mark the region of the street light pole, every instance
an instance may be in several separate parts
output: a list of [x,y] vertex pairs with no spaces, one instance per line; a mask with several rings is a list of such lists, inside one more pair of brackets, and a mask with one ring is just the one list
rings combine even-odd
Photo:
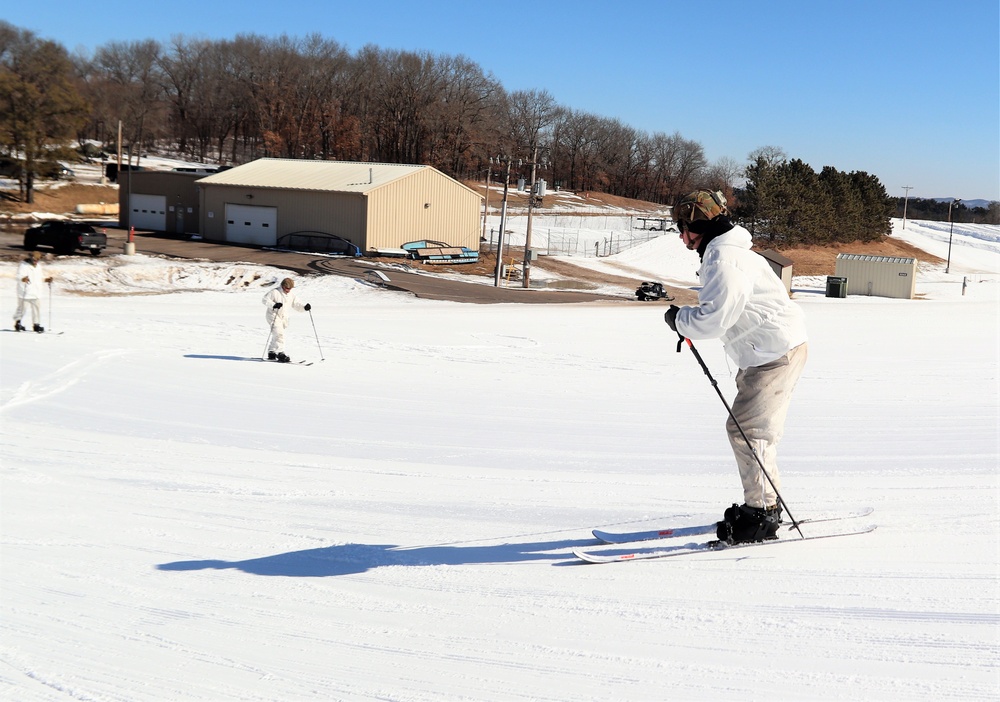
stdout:
[[902,229],[905,230],[906,222],[906,216],[908,200],[908,191],[914,188],[911,186],[902,186],[905,192],[904,205],[903,220]]
[[952,246],[953,232],[953,225],[952,208],[953,206],[957,207],[962,200],[955,198],[949,205],[949,219],[950,227],[947,262],[946,267],[946,274],[950,272],[950,262]]

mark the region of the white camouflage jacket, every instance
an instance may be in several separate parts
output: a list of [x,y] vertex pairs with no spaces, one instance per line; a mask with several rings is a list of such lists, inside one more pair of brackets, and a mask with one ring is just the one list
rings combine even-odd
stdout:
[[[276,317],[280,324],[287,326],[289,317],[289,309],[292,308],[298,311],[304,311],[304,303],[297,298],[294,291],[284,292],[283,288],[279,286],[266,293],[262,298],[262,302],[266,307],[266,320],[269,325],[274,323]],[[273,310],[273,305],[278,302],[282,303],[282,307],[277,310]]]
[[763,365],[782,357],[791,349],[807,341],[804,316],[799,306],[791,301],[782,282],[763,257],[751,250],[752,240],[748,231],[739,225],[710,241],[706,248],[699,274],[702,286],[697,307],[682,307],[676,315],[677,331],[692,340],[721,338],[727,353],[741,369]]

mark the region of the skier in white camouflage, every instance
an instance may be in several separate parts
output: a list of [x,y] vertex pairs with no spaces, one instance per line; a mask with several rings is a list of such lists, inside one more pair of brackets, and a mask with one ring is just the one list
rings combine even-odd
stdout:
[[311,304],[303,304],[292,291],[295,282],[290,278],[284,278],[278,287],[272,289],[264,296],[262,301],[266,308],[266,318],[270,331],[267,359],[287,363],[292,359],[284,352],[285,331],[289,322],[288,309],[294,309],[300,311],[311,311]]
[[14,330],[19,332],[27,329],[21,322],[26,312],[30,311],[33,326],[32,330],[39,333],[45,332],[41,323],[40,300],[43,282],[51,284],[53,277],[45,277],[40,263],[43,253],[34,250],[28,257],[19,264],[16,274],[17,284],[17,297],[18,303],[14,315]]
[[[776,493],[781,490],[776,449],[783,433],[791,396],[807,359],[807,335],[802,311],[791,301],[783,284],[762,256],[752,251],[752,237],[746,229],[731,222],[725,199],[720,192],[700,190],[683,197],[673,212],[683,241],[688,249],[699,253],[702,264],[699,271],[700,287],[697,306],[671,306],[665,316],[667,324],[681,335],[692,340],[721,338],[726,352],[739,368],[736,378],[737,392],[726,427],[742,480],[744,504],[728,508],[718,526],[718,537],[733,544],[774,538],[781,521],[781,506]],[[771,480],[761,472],[761,463]]]

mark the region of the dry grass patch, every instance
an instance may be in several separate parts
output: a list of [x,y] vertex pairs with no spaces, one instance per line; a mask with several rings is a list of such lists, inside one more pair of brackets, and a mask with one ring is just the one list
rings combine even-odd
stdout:
[[78,204],[118,203],[118,190],[117,186],[77,184],[70,183],[57,186],[42,186],[33,189],[34,203],[26,203],[19,200],[17,190],[3,192],[0,196],[0,212],[11,214],[23,214],[38,212],[66,215],[73,214]]

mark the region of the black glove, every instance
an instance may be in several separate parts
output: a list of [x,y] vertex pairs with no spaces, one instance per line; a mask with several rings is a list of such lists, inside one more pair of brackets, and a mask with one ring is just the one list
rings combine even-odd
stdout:
[[676,325],[676,317],[678,313],[680,308],[675,305],[671,305],[667,311],[664,316],[666,322],[670,327],[673,331],[677,332]]
[[284,303],[278,302],[277,302],[273,305],[273,309],[276,310],[282,308],[283,304]]
[[308,312],[309,311],[311,310],[311,304],[307,303],[304,307],[304,310]]

